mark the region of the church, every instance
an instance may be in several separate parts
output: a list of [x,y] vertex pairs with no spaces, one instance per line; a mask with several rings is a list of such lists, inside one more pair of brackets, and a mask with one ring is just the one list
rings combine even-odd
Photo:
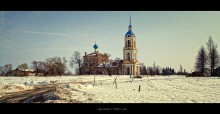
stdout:
[[98,51],[98,45],[95,43],[94,47],[93,45],[94,51],[88,55],[86,51],[84,56],[83,59],[84,62],[82,68],[80,69],[82,74],[90,74],[107,75],[105,74],[114,75],[140,75],[140,65],[137,59],[137,54],[138,50],[136,46],[136,37],[132,30],[131,19],[131,15],[130,17],[130,23],[128,27],[128,31],[125,35],[124,39],[123,58],[123,60],[109,60],[109,56],[105,53],[103,54],[99,52]]
[[86,51],[85,54],[83,57],[83,65],[81,69],[80,69],[82,74],[87,74],[104,75],[120,75],[122,70],[122,60],[109,60],[109,55],[107,53],[101,54],[103,53],[99,53],[98,49],[98,45],[95,43],[94,47],[93,45],[94,51],[94,52],[89,54],[88,55]]

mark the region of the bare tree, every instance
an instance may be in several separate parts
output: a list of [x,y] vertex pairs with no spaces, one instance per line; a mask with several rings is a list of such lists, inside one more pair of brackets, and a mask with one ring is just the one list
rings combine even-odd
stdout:
[[32,63],[31,68],[32,68],[36,71],[35,75],[37,76],[40,70],[42,71],[43,69],[43,61],[32,61]]
[[29,67],[27,63],[22,63],[24,64],[18,65],[18,68],[23,70],[28,69],[29,69]]
[[58,59],[56,63],[55,61],[56,66],[57,64],[56,68],[57,66],[56,70],[60,76],[64,74],[67,69],[66,62],[67,64],[67,61],[65,57],[62,58],[62,60],[59,56],[57,59]]
[[45,60],[47,61],[42,61],[41,65],[42,63],[42,67],[41,71],[43,74],[45,76],[50,74],[50,65],[47,59]]
[[201,46],[200,51],[199,49],[198,54],[196,58],[195,66],[195,70],[198,72],[199,72],[204,75],[207,64],[207,60],[208,60],[206,52],[204,46]]
[[217,49],[217,44],[213,43],[215,42],[213,41],[211,36],[209,36],[209,39],[207,43],[206,43],[208,51],[208,65],[210,68],[210,75],[213,76],[214,74],[214,69],[218,66],[219,62],[219,55]]
[[[83,61],[81,55],[79,51],[75,51],[70,59],[70,63],[69,64],[72,69],[74,67],[78,69],[80,76],[81,74],[81,68]],[[77,65],[78,65],[78,66],[77,67]]]
[[67,60],[64,56],[62,59],[62,61],[60,65],[61,73],[63,74],[66,73],[64,72],[68,70],[67,67]]
[[45,64],[44,62],[44,66],[46,70],[46,75],[56,75],[56,68],[54,60],[50,57],[51,58],[47,58]]
[[5,76],[9,75],[10,72],[11,74],[12,68],[12,64],[5,64],[4,66],[0,66],[0,75]]
[[3,76],[4,74],[4,67],[2,66],[0,66],[0,75]]
[[[39,61],[38,65],[39,63],[38,72],[39,73],[41,73],[45,76],[49,74],[49,64],[47,62],[43,61]],[[34,68],[33,67],[33,69],[34,69]],[[36,71],[36,70],[35,69],[35,71]],[[35,73],[35,75],[36,75],[36,74]]]
[[29,67],[27,63],[22,63],[24,64],[18,65],[17,69],[18,68],[23,72],[23,76],[27,75],[25,73],[25,69],[29,69]]
[[6,75],[5,73],[6,77],[12,70],[12,64],[7,64],[5,65],[4,66],[5,70],[6,72],[5,71]]
[[66,65],[67,61],[64,56],[62,60],[61,57],[55,56],[56,57],[48,58],[47,57],[45,64],[44,62],[43,66],[46,72],[46,74],[51,75],[60,75],[60,76],[65,73],[66,69],[67,71],[67,67]]

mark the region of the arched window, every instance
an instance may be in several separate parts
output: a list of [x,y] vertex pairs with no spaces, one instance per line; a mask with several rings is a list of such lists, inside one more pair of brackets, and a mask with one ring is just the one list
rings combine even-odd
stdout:
[[128,47],[131,47],[131,43],[129,39],[128,42]]
[[127,59],[130,60],[130,53],[127,53]]
[[134,40],[134,47],[136,47],[136,42]]

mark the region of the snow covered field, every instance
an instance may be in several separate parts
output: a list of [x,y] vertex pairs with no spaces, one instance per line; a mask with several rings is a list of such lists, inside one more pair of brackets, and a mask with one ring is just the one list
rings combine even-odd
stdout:
[[[194,77],[172,76],[156,76],[152,77],[148,76],[144,76],[143,78],[134,78],[134,80],[128,76],[99,76],[95,76],[95,85],[94,82],[94,76],[93,75],[89,76],[70,76],[42,77],[0,77],[0,98],[10,92],[23,91],[23,90],[32,89],[34,85],[51,84],[56,84],[56,91],[47,95],[51,96],[55,96],[60,99],[51,100],[47,100],[46,103],[77,103],[75,102],[84,103],[220,103],[220,80],[216,77]],[[117,87],[116,89],[116,84],[113,83],[116,77]],[[76,84],[71,82],[80,82]],[[83,83],[87,81],[89,83]],[[140,91],[138,90],[140,85]]]

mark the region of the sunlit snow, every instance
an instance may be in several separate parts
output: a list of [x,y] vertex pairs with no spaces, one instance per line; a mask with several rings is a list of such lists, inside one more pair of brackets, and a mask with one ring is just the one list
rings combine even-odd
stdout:
[[[55,96],[60,99],[50,100],[49,98],[45,103],[220,103],[220,79],[217,77],[196,77],[174,76],[143,76],[143,78],[134,78],[133,80],[128,76],[119,75],[109,76],[106,75],[102,76],[95,76],[95,85],[94,82],[94,75],[86,75],[84,76],[69,76],[41,77],[0,77],[0,98],[10,92],[22,91],[30,89],[34,89],[34,85],[52,84],[56,84],[56,91],[49,94]],[[113,84],[116,77],[117,87],[115,83]],[[138,90],[140,85],[140,91]]]

